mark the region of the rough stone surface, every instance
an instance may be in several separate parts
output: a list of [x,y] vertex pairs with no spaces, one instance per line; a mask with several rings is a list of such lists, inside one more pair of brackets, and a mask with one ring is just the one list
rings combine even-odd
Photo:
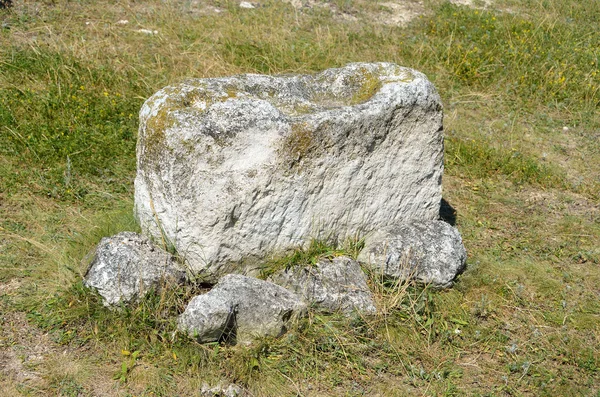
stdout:
[[241,387],[235,384],[226,384],[220,383],[214,386],[204,383],[201,388],[200,393],[201,397],[240,397],[249,396],[249,394]]
[[376,309],[372,293],[367,285],[366,278],[358,262],[346,257],[336,257],[331,260],[322,258],[315,266],[300,267],[281,271],[273,275],[270,280],[294,292],[303,298],[309,305],[313,305],[330,312],[341,311],[345,313],[356,311],[366,314],[376,314]]
[[305,312],[306,306],[298,296],[282,287],[266,281],[235,274],[231,274],[223,277],[213,289],[205,294],[194,297],[190,302],[178,320],[179,329],[202,342],[225,341],[232,343],[249,343],[257,337],[272,336],[279,336],[286,331],[290,321]]
[[457,229],[442,221],[415,221],[385,229],[375,233],[368,239],[364,248],[358,258],[359,261],[367,264],[377,271],[381,272],[384,276],[406,280],[412,278],[420,282],[443,288],[452,286],[455,276],[464,270],[467,256],[460,234]]
[[157,237],[164,234],[188,262],[193,271],[215,280],[221,275],[247,268],[265,255],[304,244],[308,238],[322,235],[344,237],[373,230],[409,219],[435,219],[439,212],[443,163],[442,109],[437,91],[422,73],[388,63],[354,64],[313,75],[272,76],[252,75],[192,80],[162,89],[147,100],[141,109],[135,187],[135,208],[144,232]]
[[84,282],[87,287],[95,289],[102,296],[105,305],[117,305],[121,303],[127,303],[142,296],[150,290],[159,290],[166,282],[173,283],[183,283],[186,278],[186,272],[173,259],[171,255],[155,246],[148,238],[132,232],[123,232],[116,235],[102,239],[97,248]]

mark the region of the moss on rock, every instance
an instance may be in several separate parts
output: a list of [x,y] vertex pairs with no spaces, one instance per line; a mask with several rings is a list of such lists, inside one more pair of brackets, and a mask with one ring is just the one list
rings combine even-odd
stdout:
[[374,96],[380,89],[382,85],[379,74],[369,71],[363,68],[360,71],[362,75],[361,78],[360,86],[352,97],[349,102],[350,105],[354,105],[366,102]]

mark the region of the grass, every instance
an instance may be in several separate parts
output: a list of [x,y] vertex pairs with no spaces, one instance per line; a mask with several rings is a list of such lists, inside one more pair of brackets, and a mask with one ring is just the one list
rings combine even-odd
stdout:
[[[44,1],[16,2],[11,10],[0,10],[0,19],[11,27],[0,31],[0,354],[21,371],[0,370],[0,389],[7,395],[196,395],[203,382],[232,381],[259,395],[598,395],[600,380],[600,305],[598,298],[600,251],[600,150],[599,3],[595,1],[556,0],[532,1],[498,0],[488,9],[469,8],[435,0],[426,2],[427,13],[403,28],[378,24],[366,13],[377,13],[378,7],[362,0],[330,2],[330,6],[298,10],[283,2],[265,1],[261,7],[248,11],[229,1],[173,2]],[[108,311],[80,283],[91,251],[103,236],[137,228],[132,212],[137,114],[144,100],[163,86],[187,78],[246,73],[312,72],[353,62],[388,61],[422,70],[436,84],[445,105],[446,161],[443,196],[457,211],[457,224],[469,253],[468,268],[451,290],[435,291],[408,284],[393,285],[370,275],[380,314],[371,318],[349,318],[312,313],[281,339],[265,339],[251,348],[196,344],[177,334],[172,317],[198,289],[166,290],[124,310]],[[314,262],[319,257],[339,254],[340,249],[315,240],[308,248],[268,264],[267,270]],[[343,20],[338,11],[357,17],[356,21]],[[136,32],[141,28],[159,31],[152,35]],[[202,5],[224,10],[217,14]],[[27,379],[17,374],[34,373]]]
[[326,239],[320,239],[312,238],[306,247],[300,247],[295,249],[286,255],[276,255],[271,258],[267,258],[261,268],[260,275],[262,279],[266,279],[270,276],[279,271],[301,266],[316,266],[319,261],[323,259],[331,259],[338,256],[347,256],[356,259],[364,245],[364,240],[360,239],[349,239],[342,244],[337,243]]
[[564,178],[560,171],[551,165],[543,164],[532,156],[513,149],[509,150],[494,147],[487,142],[470,139],[463,140],[450,137],[445,140],[447,145],[445,165],[451,169],[455,167],[465,170],[470,178],[488,178],[494,175],[503,175],[516,184],[522,184],[526,183],[543,186],[547,188],[559,188],[564,182]]

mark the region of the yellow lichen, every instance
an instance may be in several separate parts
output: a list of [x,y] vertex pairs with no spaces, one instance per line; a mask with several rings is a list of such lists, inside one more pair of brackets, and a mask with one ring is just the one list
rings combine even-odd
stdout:
[[154,159],[161,153],[166,144],[165,141],[165,131],[172,122],[170,117],[169,110],[164,107],[159,110],[155,116],[149,118],[146,123],[144,138],[144,145],[147,159]]
[[239,93],[238,87],[237,87],[233,85],[229,85],[225,87],[225,92],[226,96],[224,97],[222,97],[222,101],[226,101],[228,99],[237,97]]
[[315,146],[315,138],[313,129],[307,123],[297,123],[292,125],[291,132],[283,139],[279,154],[282,160],[292,168],[298,164],[302,159],[308,156],[310,152]]
[[359,81],[360,86],[354,94],[350,100],[350,104],[353,105],[363,103],[367,101],[381,88],[382,84],[380,80],[379,75],[370,71],[369,71],[364,68],[359,69],[360,74]]

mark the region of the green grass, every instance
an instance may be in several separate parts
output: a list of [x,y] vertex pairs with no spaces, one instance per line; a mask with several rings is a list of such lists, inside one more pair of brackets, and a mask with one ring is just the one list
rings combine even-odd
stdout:
[[[0,353],[11,353],[37,377],[25,379],[0,369],[0,389],[11,395],[196,395],[203,382],[234,381],[258,395],[598,395],[600,380],[600,305],[597,292],[600,281],[600,149],[599,2],[574,0],[498,1],[486,10],[426,1],[427,13],[404,28],[378,24],[365,14],[378,12],[379,5],[363,0],[331,2],[331,8],[311,7],[298,12],[285,2],[267,1],[254,10],[239,9],[237,1],[201,1],[224,11],[218,14],[200,10],[195,2],[16,1],[12,10],[0,10],[0,19],[11,26],[0,31]],[[101,238],[125,230],[138,230],[132,211],[137,115],[143,101],[160,88],[188,77],[204,77],[243,73],[312,72],[353,62],[388,61],[422,70],[436,84],[445,105],[445,156],[444,197],[457,211],[457,224],[469,253],[468,268],[451,290],[437,291],[370,278],[380,313],[371,319],[312,313],[281,339],[264,339],[252,347],[199,345],[176,333],[173,318],[198,289],[166,290],[123,310],[109,311],[80,283],[93,249]],[[355,257],[361,245],[336,247],[315,239],[309,246],[265,264],[265,273],[344,253]],[[155,36],[136,32],[139,27],[159,31]],[[339,11],[358,17],[356,22],[341,19]],[[129,19],[128,25],[116,25],[119,19]]]
[[510,151],[494,147],[485,142],[470,140],[463,140],[450,137],[445,140],[447,147],[445,164],[450,173],[457,169],[467,174],[469,178],[488,178],[497,175],[505,176],[516,184],[526,184],[540,185],[547,188],[560,188],[564,182],[564,178],[560,171],[550,165],[542,164],[532,156],[520,152],[515,149]]
[[306,247],[299,247],[295,249],[290,253],[286,255],[274,255],[270,258],[267,258],[261,266],[260,275],[262,279],[266,279],[278,271],[291,269],[296,267],[307,266],[315,266],[320,260],[327,259],[332,259],[338,256],[346,256],[356,259],[364,245],[364,239],[349,239],[342,244],[324,239],[313,238],[309,242]]
[[13,48],[3,56],[3,77],[8,81],[0,96],[0,122],[2,126],[1,145],[3,155],[38,164],[42,168],[49,167],[45,175],[48,192],[59,198],[81,199],[92,189],[84,179],[99,179],[107,182],[120,172],[117,167],[111,169],[106,159],[123,158],[118,166],[130,169],[135,166],[130,155],[135,147],[135,128],[141,101],[125,97],[127,91],[135,88],[123,82],[130,80],[129,76],[120,76],[98,64],[92,69],[81,61],[43,48],[18,51]]

